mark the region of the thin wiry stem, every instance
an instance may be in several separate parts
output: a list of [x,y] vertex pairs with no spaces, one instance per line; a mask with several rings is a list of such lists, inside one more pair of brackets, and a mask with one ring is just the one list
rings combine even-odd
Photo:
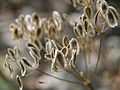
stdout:
[[86,75],[88,75],[88,68],[87,63],[86,52],[85,45],[84,43],[83,48],[84,57],[85,65]]
[[98,55],[97,62],[95,67],[94,76],[96,73],[97,69],[100,59],[101,52],[102,42],[102,34],[100,34],[100,43]]
[[79,84],[81,82],[76,82],[68,80],[63,79],[52,75],[44,72],[42,70],[38,69],[37,70],[45,75],[49,76],[62,81],[75,84]]
[[79,74],[76,70],[75,68],[72,68],[74,72],[78,75],[79,75],[78,79],[81,81],[82,81],[82,83],[86,86],[88,86],[86,87],[90,90],[94,90],[93,86],[92,85],[89,80],[88,80],[84,77],[80,76]]

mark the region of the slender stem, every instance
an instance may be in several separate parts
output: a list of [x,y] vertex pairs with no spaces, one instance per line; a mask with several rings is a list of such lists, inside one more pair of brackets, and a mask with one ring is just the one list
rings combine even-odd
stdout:
[[100,34],[100,43],[98,55],[97,62],[95,67],[94,76],[96,73],[97,69],[100,59],[101,52],[102,42],[102,34]]
[[94,90],[93,86],[92,85],[89,81],[90,80],[88,80],[84,77],[80,76],[78,72],[77,72],[75,68],[72,68],[75,73],[80,77],[77,78],[81,81],[82,81],[83,84],[88,87],[89,90]]
[[86,75],[88,75],[88,69],[86,56],[85,44],[84,43],[83,48],[84,57],[85,65]]
[[75,84],[79,84],[81,82],[76,82],[68,80],[63,79],[52,75],[44,72],[42,70],[38,69],[37,70],[45,75],[49,76],[62,81]]

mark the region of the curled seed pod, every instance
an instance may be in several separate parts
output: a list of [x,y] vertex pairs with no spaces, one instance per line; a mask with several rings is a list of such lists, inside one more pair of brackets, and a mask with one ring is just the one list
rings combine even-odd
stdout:
[[110,6],[106,12],[106,19],[107,23],[110,27],[114,27],[118,25],[118,20],[117,22],[118,17],[117,16],[117,12],[114,8]]
[[87,34],[91,37],[94,37],[95,36],[95,32],[94,28],[90,23],[89,25]]
[[39,53],[39,48],[32,42],[28,42],[26,45],[29,49],[31,48],[35,48]]
[[32,67],[32,66],[28,59],[24,57],[22,57],[22,62],[23,60],[24,64],[30,67]]
[[52,44],[50,39],[48,39],[45,46],[46,52],[46,53],[50,53],[52,48]]
[[69,42],[69,38],[66,36],[64,36],[62,40],[62,45],[64,46],[68,46]]
[[91,19],[92,15],[92,9],[88,6],[87,5],[84,9],[84,11],[85,15],[89,18],[87,19]]
[[41,43],[39,39],[34,39],[34,41],[33,41],[36,46],[36,50],[37,48],[39,52],[42,48],[41,47]]
[[87,20],[84,20],[83,24],[83,28],[87,34],[87,31],[88,33],[89,24]]
[[54,11],[52,15],[54,23],[55,24],[57,29],[59,30],[57,31],[61,31],[62,30],[63,22],[61,15],[56,11]]
[[19,88],[19,90],[22,90],[23,88],[23,84],[20,76],[18,75],[17,74],[16,78]]
[[51,25],[48,30],[50,31],[47,33],[49,37],[54,37],[57,31],[54,25]]
[[65,55],[63,56],[67,56],[68,52],[68,49],[65,45],[61,50],[61,52]]
[[35,26],[39,24],[39,17],[37,13],[35,11],[32,15],[31,20],[32,24]]
[[75,68],[76,64],[75,66],[76,56],[76,50],[73,49],[72,52],[72,56],[69,62],[69,66]]
[[108,25],[106,25],[107,23],[106,24],[105,20],[99,11],[95,14],[94,21],[94,25],[96,29],[95,28],[96,32],[106,32],[104,31],[103,31],[104,27]]
[[13,58],[15,59],[15,54],[13,50],[13,49],[8,48],[8,55]]
[[32,53],[33,54],[37,56],[38,57],[40,57],[40,54],[35,48],[31,47],[30,50]]
[[72,49],[76,50],[76,51],[77,56],[79,53],[80,47],[79,49],[79,44],[77,40],[78,39],[72,38],[69,43],[70,48],[72,51]]
[[57,50],[57,57],[56,58],[62,67],[66,67],[66,65],[64,64],[66,64],[64,55],[61,51]]
[[40,37],[42,33],[42,32],[41,28],[37,28],[35,31],[35,34],[36,38],[40,38]]
[[105,18],[105,16],[106,10],[107,10],[109,5],[108,5],[106,1],[102,1],[99,6],[100,13],[101,13],[104,18]]
[[26,72],[26,68],[22,62],[20,60],[19,62],[21,70],[21,76],[24,76]]
[[[31,52],[29,52],[31,57],[34,59],[35,63],[35,68],[38,68],[40,62],[41,56],[39,57],[30,51]],[[32,66],[33,66],[33,65],[32,64]]]

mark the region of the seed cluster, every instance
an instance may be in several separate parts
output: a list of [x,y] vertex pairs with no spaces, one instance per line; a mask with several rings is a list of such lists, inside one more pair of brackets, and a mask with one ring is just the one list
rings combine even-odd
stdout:
[[[41,50],[44,50],[45,52],[44,56],[47,61],[51,62],[51,71],[55,71],[57,72],[59,68],[67,70],[76,69],[76,59],[79,54],[80,54],[80,50],[82,50],[81,46],[84,46],[88,43],[85,41],[89,41],[98,37],[103,33],[110,27],[112,28],[118,25],[118,14],[117,10],[113,7],[108,5],[108,3],[104,0],[71,0],[72,3],[75,8],[79,5],[85,6],[84,7],[83,14],[80,16],[79,21],[75,22],[72,26],[73,27],[73,31],[75,34],[77,38],[71,38],[71,39],[66,35],[63,36],[62,40],[60,40],[62,44],[58,43],[56,39],[56,37],[59,33],[63,31],[64,27],[64,23],[65,19],[70,23],[71,20],[67,20],[68,19],[70,19],[69,14],[68,16],[60,14],[59,12],[55,11],[53,12],[51,17],[47,18],[46,17],[42,18],[36,13],[35,12],[31,15],[20,15],[15,21],[15,22],[10,25],[10,30],[12,34],[13,40],[20,40],[27,41],[26,46],[29,51],[29,55],[30,55],[33,62],[26,57],[18,47],[16,47],[13,49],[8,49],[8,53],[6,54],[5,63],[5,67],[9,69],[11,76],[11,77],[15,76],[19,86],[19,89],[22,90],[23,86],[21,78],[27,75],[27,69],[29,69],[32,71],[38,67],[40,63],[41,59]],[[83,76],[85,76],[80,74],[79,76],[81,80],[84,84],[89,86],[90,81],[83,77]],[[41,41],[41,37],[45,37],[45,46]],[[94,8],[96,8],[95,12]]]

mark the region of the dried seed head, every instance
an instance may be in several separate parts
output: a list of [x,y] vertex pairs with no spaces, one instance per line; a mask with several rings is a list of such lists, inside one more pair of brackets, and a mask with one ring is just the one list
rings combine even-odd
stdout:
[[16,78],[19,88],[19,90],[22,90],[23,88],[23,84],[20,76],[18,75],[17,74]]

